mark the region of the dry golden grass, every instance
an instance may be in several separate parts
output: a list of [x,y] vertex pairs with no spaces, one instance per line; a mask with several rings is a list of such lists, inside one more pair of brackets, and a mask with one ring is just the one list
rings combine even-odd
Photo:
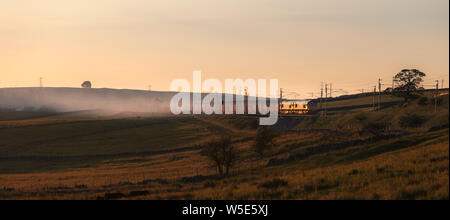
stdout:
[[[268,159],[260,161],[249,150],[249,142],[240,143],[238,147],[244,153],[239,168],[234,169],[235,175],[225,178],[214,178],[215,172],[199,154],[197,150],[136,158],[128,158],[105,161],[100,167],[76,169],[62,172],[0,175],[1,186],[4,190],[0,192],[0,198],[5,199],[95,199],[109,193],[120,193],[127,195],[133,191],[146,191],[147,195],[128,197],[122,199],[448,199],[449,189],[449,151],[448,142],[433,144],[424,144],[378,155],[366,160],[328,166],[317,165],[316,168],[308,169],[300,163],[296,162],[274,167],[264,167]],[[288,143],[299,141],[292,134],[277,141]],[[286,185],[271,184],[278,179],[286,182]],[[326,154],[313,156],[326,158]]]
[[[242,181],[243,177],[237,177],[234,181],[238,184],[212,188],[197,194],[198,198],[227,199],[344,199],[448,199],[449,191],[449,151],[448,142],[419,147],[378,156],[365,161],[308,170],[302,170],[301,167],[290,166],[283,169],[273,168],[245,177],[253,181]],[[280,179],[286,181],[289,185],[278,188],[260,188],[261,184],[272,181],[274,179]]]
[[[221,116],[172,118],[168,121],[141,118],[125,119],[105,118],[99,119],[54,117],[15,121],[4,121],[0,123],[4,138],[0,142],[0,150],[24,164],[17,172],[0,172],[0,199],[98,199],[116,193],[114,199],[399,199],[449,199],[449,139],[448,128],[429,132],[429,128],[448,124],[448,102],[435,114],[430,111],[431,106],[418,107],[414,104],[407,107],[397,107],[379,112],[365,112],[368,121],[375,121],[381,118],[395,122],[399,116],[410,110],[429,117],[428,121],[422,128],[391,132],[386,139],[373,139],[366,134],[361,134],[361,123],[355,120],[358,113],[347,112],[325,118],[307,118],[298,125],[305,129],[283,134],[275,139],[275,145],[262,160],[252,150],[254,130],[244,126],[250,119],[221,118]],[[199,154],[199,147],[215,135],[232,134],[240,156],[239,161],[229,177],[217,177],[215,168],[211,167],[207,159]],[[57,151],[64,155],[81,155],[79,160],[73,159],[63,166],[57,161],[43,161],[47,164],[29,162],[19,156],[46,156],[40,151],[35,151],[33,144]],[[95,156],[108,149],[123,138],[128,141],[115,148],[115,155],[121,155],[123,150],[137,153],[125,156]],[[155,145],[161,147],[155,149],[184,149],[180,151],[168,151],[151,155],[138,153],[152,149]],[[0,170],[9,171],[14,162],[0,161]],[[80,148],[77,143],[86,144],[98,150],[92,153],[89,148]],[[61,152],[64,142],[70,142],[73,147]],[[60,136],[55,140],[44,135],[50,133]],[[273,160],[282,161],[278,165],[267,166]],[[18,149],[29,149],[26,154]],[[71,123],[77,123],[79,127],[74,127]],[[53,166],[59,169],[46,169]],[[23,173],[30,167],[34,169]],[[22,134],[29,130],[31,134]]]

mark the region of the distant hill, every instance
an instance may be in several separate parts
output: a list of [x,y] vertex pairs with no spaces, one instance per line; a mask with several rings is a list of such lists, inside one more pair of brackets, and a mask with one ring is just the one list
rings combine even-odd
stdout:
[[[117,113],[127,112],[128,113],[170,113],[170,100],[177,92],[146,91],[140,90],[116,89],[101,88],[103,89],[85,88],[62,88],[54,87],[44,88],[29,87],[25,88],[0,88],[0,109],[7,110],[34,112],[67,112],[91,110],[101,110],[102,112]],[[202,97],[208,95],[203,92]],[[225,95],[222,99],[225,100]]]
[[97,109],[114,112],[141,112],[160,113],[169,112],[169,102],[171,98],[175,93],[173,92],[165,92],[134,90],[106,89],[108,88],[96,89],[74,88],[43,88],[30,87],[26,88],[0,88],[0,108],[5,109],[28,111],[51,111],[62,112],[88,110]]
[[[0,109],[5,110],[33,112],[68,112],[92,110],[101,110],[102,112],[113,113],[133,112],[138,113],[170,113],[169,103],[175,92],[167,92],[136,90],[123,89],[93,88],[78,88],[48,87],[44,88],[30,87],[24,87],[22,88],[0,88]],[[353,108],[360,106],[365,107],[371,107],[372,103],[372,93],[348,95],[332,98],[328,98],[328,108],[332,109],[337,107],[342,108],[349,105]],[[402,99],[385,95],[382,99],[383,102],[394,103]],[[316,103],[316,107],[312,108],[313,111],[318,109],[319,99],[311,100],[312,103]],[[435,92],[432,90],[426,90],[423,92]],[[441,92],[448,92],[448,89],[441,90]]]

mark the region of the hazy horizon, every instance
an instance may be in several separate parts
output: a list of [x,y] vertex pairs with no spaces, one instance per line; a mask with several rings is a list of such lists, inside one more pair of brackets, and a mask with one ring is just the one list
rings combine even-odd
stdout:
[[[445,80],[444,86],[448,88],[449,64],[449,0],[387,0],[375,1],[347,0],[341,1],[325,0],[312,2],[303,0],[223,1],[190,0],[176,3],[158,0],[150,1],[63,1],[50,0],[36,1],[14,1],[6,0],[0,10],[0,51],[0,87],[31,87],[39,85],[39,78],[43,77],[44,87],[79,87],[84,80],[91,80],[94,88],[110,88],[147,90],[150,84],[153,90],[168,91],[171,81],[176,78],[191,79],[193,70],[202,70],[203,79],[212,78],[279,78],[279,86],[290,92],[300,93],[299,98],[311,98],[311,92],[318,94],[321,82],[332,83],[334,89],[354,93],[362,89],[370,90],[381,77],[384,84],[390,85],[392,76],[403,68],[416,68],[426,72],[425,85],[434,84],[434,80]],[[334,95],[343,95],[337,90]]]

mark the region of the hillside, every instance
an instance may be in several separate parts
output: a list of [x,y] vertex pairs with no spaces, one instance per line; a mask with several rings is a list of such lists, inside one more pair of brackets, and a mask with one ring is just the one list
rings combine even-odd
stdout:
[[[82,112],[52,115],[36,115],[30,119],[0,121],[0,198],[55,199],[449,199],[449,129],[449,96],[445,95],[439,98],[437,112],[434,112],[434,100],[427,93],[421,98],[386,107],[375,113],[371,109],[355,108],[352,112],[344,109],[334,112],[327,117],[320,117],[320,112],[308,117],[294,119],[284,118],[279,123],[286,123],[290,129],[279,129],[273,146],[261,159],[252,149],[256,133],[255,118],[239,116],[168,116],[155,117],[133,116],[84,116]],[[234,145],[239,153],[239,158],[228,177],[219,177],[216,170],[200,152],[212,137],[230,134]],[[336,100],[335,106],[346,106],[359,105],[361,101]]]

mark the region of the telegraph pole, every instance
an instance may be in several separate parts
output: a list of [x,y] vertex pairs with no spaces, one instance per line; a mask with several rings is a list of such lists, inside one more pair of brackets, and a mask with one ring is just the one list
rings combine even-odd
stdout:
[[279,114],[278,114],[280,118],[280,116],[282,108],[282,102],[283,96],[282,92],[283,94],[282,88],[280,88],[280,92],[279,103],[278,107],[279,109]]
[[332,83],[330,83],[330,98],[332,98],[332,90],[333,92],[332,87]]
[[323,107],[322,109],[323,105],[322,107],[323,92],[323,82],[321,82],[321,87],[320,102],[320,110],[322,117],[323,115]]
[[39,87],[42,88],[43,88],[43,79],[41,76],[39,79]]
[[246,86],[244,89],[244,115],[248,115],[248,89]]
[[[149,83],[148,87],[148,91],[149,97],[148,102],[149,100],[149,106],[153,105],[152,104],[152,100],[151,96],[152,98],[150,91],[151,93],[151,86]],[[150,109],[149,111],[151,111]]]
[[435,114],[437,111],[437,102],[438,94],[439,84],[439,80],[436,80],[436,87],[435,94],[436,92],[435,97]]
[[379,94],[378,105],[378,109],[381,110],[381,81],[383,80],[379,79]]
[[328,92],[328,84],[325,84],[325,118],[327,115],[327,106]]
[[373,104],[372,102],[373,111],[376,111],[375,104],[376,89],[376,86],[374,86],[373,94],[372,98],[373,96]]

